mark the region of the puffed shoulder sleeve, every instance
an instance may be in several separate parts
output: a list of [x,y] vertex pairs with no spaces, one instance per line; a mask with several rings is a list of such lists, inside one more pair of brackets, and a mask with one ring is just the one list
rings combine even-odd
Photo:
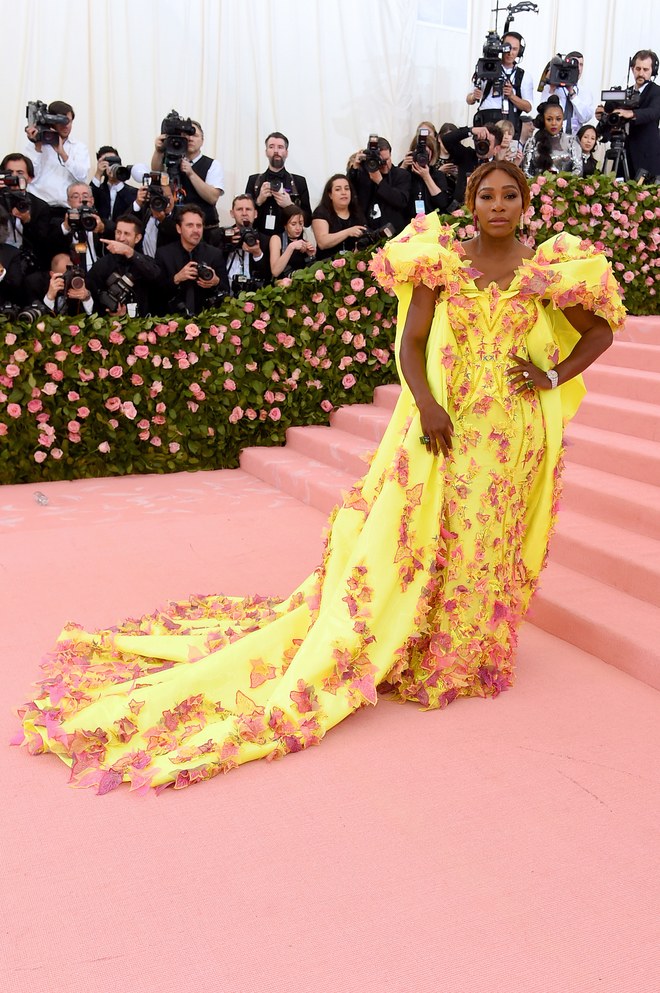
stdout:
[[614,331],[619,330],[623,325],[626,313],[622,300],[622,291],[614,276],[611,265],[605,255],[574,236],[562,233],[541,244],[533,257],[523,263],[519,271],[521,296],[535,296],[551,302],[555,308],[561,310],[579,305],[605,319]]
[[368,265],[375,279],[384,289],[393,290],[399,295],[403,284],[424,285],[433,289],[442,287],[452,292],[475,274],[475,270],[465,265],[463,261],[464,251],[461,245],[456,241],[451,227],[440,223],[437,214],[418,216],[397,236],[376,252]]

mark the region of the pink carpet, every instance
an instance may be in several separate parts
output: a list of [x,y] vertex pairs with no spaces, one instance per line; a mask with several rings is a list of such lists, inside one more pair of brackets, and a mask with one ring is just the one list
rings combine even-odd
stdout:
[[[334,729],[319,747],[272,764],[256,763],[192,789],[139,799],[122,788],[102,798],[66,787],[67,770],[57,759],[0,746],[2,865],[0,975],[1,993],[120,993],[621,993],[656,993],[660,987],[660,693],[646,683],[528,624],[522,634],[516,687],[494,701],[458,701],[439,714],[383,701]],[[6,487],[0,493],[4,698],[0,734],[5,743],[16,729],[8,708],[26,698],[40,658],[67,617],[99,626],[191,592],[287,592],[314,566],[320,551],[324,514],[242,470]],[[47,496],[47,506],[35,502],[37,489]]]

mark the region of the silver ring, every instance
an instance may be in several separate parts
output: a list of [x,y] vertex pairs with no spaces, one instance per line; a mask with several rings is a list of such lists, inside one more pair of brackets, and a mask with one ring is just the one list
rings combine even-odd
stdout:
[[427,435],[422,435],[419,439],[421,443],[426,445],[430,443],[430,437]]
[[523,371],[523,376],[525,379],[529,379],[530,375],[531,374],[527,371]]

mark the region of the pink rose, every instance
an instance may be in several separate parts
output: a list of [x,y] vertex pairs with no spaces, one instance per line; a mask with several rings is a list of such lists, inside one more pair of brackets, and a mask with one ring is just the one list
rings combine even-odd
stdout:
[[95,352],[100,351],[103,346],[100,340],[95,338],[93,338],[88,341],[88,347],[91,351]]
[[105,402],[105,406],[108,411],[113,412],[118,411],[121,407],[121,400],[117,397],[111,397]]
[[351,280],[350,285],[352,289],[356,292],[361,292],[364,288],[364,283],[363,279],[359,277],[356,277]]
[[243,409],[239,406],[235,406],[230,414],[228,419],[230,423],[236,423],[243,418],[244,414]]
[[267,326],[265,322],[261,320],[258,319],[253,322],[253,327],[258,330],[261,331],[265,330]]
[[249,420],[254,420],[257,418],[257,414],[255,410],[251,408],[248,408],[245,412],[246,415]]
[[120,365],[116,365],[111,367],[109,371],[109,375],[113,378],[118,379],[123,375],[123,369]]
[[[14,378],[20,375],[20,368],[16,365],[11,363],[6,366],[6,372],[8,376]],[[48,372],[48,369],[45,370]]]
[[350,389],[355,385],[356,381],[355,377],[350,373],[343,377],[342,382],[342,386],[346,389]]
[[175,454],[180,450],[180,446],[179,443],[175,442],[170,442],[168,446],[170,454]]
[[318,303],[322,302],[323,298],[323,294],[321,292],[317,292],[313,294],[311,298],[314,303]]
[[53,450],[52,448],[50,453],[53,458],[57,460],[61,459],[63,454],[62,450],[58,448],[54,448]]
[[359,320],[361,315],[359,310],[353,310],[349,312],[348,316],[350,321],[356,322]]
[[351,294],[344,297],[344,303],[348,306],[349,306],[353,305],[356,301],[356,297],[352,294]]
[[22,362],[26,361],[28,357],[27,352],[23,349],[17,349],[14,353],[13,357],[15,362]]
[[7,412],[9,416],[15,419],[21,416],[22,412],[21,406],[16,403],[10,403],[7,407]]
[[295,309],[290,308],[286,308],[286,317],[290,319],[294,318],[296,316],[296,312]]
[[[5,336],[5,343],[9,346],[14,345],[18,337],[13,333],[7,333]],[[45,325],[41,326],[40,330],[44,330]]]
[[241,327],[241,321],[235,319],[230,322],[230,328],[234,330],[239,330]]
[[108,336],[110,343],[119,345],[123,343],[125,339],[123,334],[119,331],[117,329],[113,329]]
[[229,378],[225,380],[223,385],[225,390],[230,391],[236,391],[236,383],[231,379]]
[[344,267],[347,261],[343,258],[334,259],[331,263],[332,267],[336,269],[339,269]]
[[34,455],[34,459],[37,463],[41,463],[45,461],[47,457],[47,453],[41,451],[37,451]]
[[343,307],[339,307],[336,312],[337,319],[341,321],[347,317],[348,313],[347,309]]
[[126,401],[121,404],[121,410],[122,414],[130,420],[134,420],[137,415],[137,410],[135,406],[132,401]]
[[161,438],[157,436],[153,436],[150,440],[150,443],[155,447],[160,447],[162,444]]
[[369,286],[365,291],[365,296],[369,298],[373,296],[378,292],[377,287],[373,286]]
[[281,412],[278,407],[274,407],[269,411],[268,415],[271,420],[275,422],[281,420]]
[[191,323],[185,326],[186,340],[189,340],[198,337],[201,333],[199,328],[195,323]]
[[318,269],[315,273],[315,277],[317,281],[324,281],[326,277],[325,278],[325,274],[322,269]]
[[623,278],[626,283],[629,283],[633,281],[635,277],[634,273],[630,271],[626,271],[623,275]]
[[326,412],[331,412],[334,408],[331,402],[327,400],[323,400],[320,405],[322,409]]
[[51,340],[53,344],[58,345],[62,344],[62,338],[60,334],[56,332],[54,332],[51,336]]
[[149,353],[149,349],[147,345],[137,345],[134,349],[134,354],[139,358],[144,358],[148,357]]
[[360,260],[357,264],[356,268],[360,271],[362,272],[366,271],[367,265],[364,261]]
[[110,445],[108,441],[103,441],[97,446],[97,450],[103,454],[107,454],[110,450]]
[[70,420],[67,425],[67,430],[71,433],[78,433],[80,429],[80,423],[75,420]]
[[38,413],[42,408],[42,402],[37,399],[32,399],[27,403],[27,408],[30,413]]
[[[42,393],[47,395],[52,396],[58,391],[58,387],[55,383],[51,382],[47,382],[42,389]],[[81,372],[80,376],[83,378]]]
[[255,304],[251,301],[247,301],[243,306],[244,312],[248,313],[252,313],[255,308]]

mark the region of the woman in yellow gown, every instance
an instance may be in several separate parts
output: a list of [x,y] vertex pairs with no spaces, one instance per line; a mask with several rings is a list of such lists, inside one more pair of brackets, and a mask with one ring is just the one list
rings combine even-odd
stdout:
[[398,352],[402,373],[402,394],[367,475],[350,490],[332,522],[322,564],[287,600],[203,596],[97,634],[67,625],[46,664],[38,698],[22,707],[23,734],[18,737],[33,753],[53,751],[71,766],[71,783],[105,793],[127,780],[135,790],[181,788],[262,756],[271,759],[319,742],[325,732],[358,708],[376,703],[378,686],[429,708],[443,707],[459,696],[495,696],[511,684],[517,631],[544,563],[558,497],[563,423],[576,410],[582,391],[579,375],[611,342],[611,329],[624,321],[619,291],[606,258],[563,233],[532,251],[516,240],[517,224],[530,199],[525,178],[515,166],[501,162],[484,165],[471,176],[467,201],[479,225],[479,235],[462,247],[434,217],[419,217],[372,260],[374,277],[399,295]]

